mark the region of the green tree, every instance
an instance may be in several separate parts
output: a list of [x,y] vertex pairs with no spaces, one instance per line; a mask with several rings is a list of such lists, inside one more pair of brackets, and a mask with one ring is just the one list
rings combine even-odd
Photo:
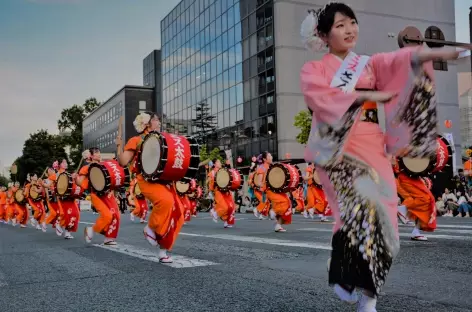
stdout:
[[206,143],[207,136],[212,133],[216,130],[216,116],[211,114],[209,105],[206,101],[202,101],[196,105],[195,112],[196,110],[196,118],[192,119],[191,125],[192,125],[194,132],[198,133],[198,137],[202,140],[202,142]]
[[6,177],[2,175],[0,175],[0,186],[4,186],[6,187],[10,181],[11,180]]
[[24,183],[28,173],[40,176],[47,167],[51,166],[55,160],[61,161],[63,159],[67,159],[67,156],[62,138],[56,135],[49,134],[46,130],[39,130],[35,133],[31,134],[29,138],[25,141],[22,153],[22,156],[16,159],[15,164],[17,165],[18,171],[15,177],[20,183]]
[[300,130],[300,132],[296,137],[297,142],[304,145],[308,142],[308,140],[311,128],[312,117],[309,111],[305,110],[302,110],[304,111],[300,111],[296,116],[295,114],[294,122],[294,126]]
[[208,152],[206,143],[200,146],[200,161],[204,161],[209,159],[211,160],[216,158],[220,160],[221,161],[223,161],[223,159],[220,154],[221,154],[220,150],[219,148],[215,148]]
[[82,157],[83,145],[82,125],[84,119],[96,108],[101,104],[94,98],[89,98],[81,105],[74,105],[71,107],[62,110],[60,119],[58,121],[58,128],[63,134],[63,140],[66,145],[70,146],[70,155],[72,166],[77,166]]

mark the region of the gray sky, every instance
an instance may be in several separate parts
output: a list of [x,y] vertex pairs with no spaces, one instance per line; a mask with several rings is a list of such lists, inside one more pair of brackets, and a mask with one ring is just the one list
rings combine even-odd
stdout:
[[[95,97],[100,101],[105,100],[125,84],[142,84],[142,60],[151,50],[160,48],[160,20],[180,1],[176,0],[142,0],[136,1],[120,0],[0,0],[0,7],[0,104],[2,109],[0,113],[0,162],[8,166],[19,156],[25,139],[33,132],[43,127],[51,132],[57,132],[57,121],[61,110],[74,104],[81,104],[87,97]],[[468,42],[468,9],[472,4],[472,0],[456,0],[457,40]]]

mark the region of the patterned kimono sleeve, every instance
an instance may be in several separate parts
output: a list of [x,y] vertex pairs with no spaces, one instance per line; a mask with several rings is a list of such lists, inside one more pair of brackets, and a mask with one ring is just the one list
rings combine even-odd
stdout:
[[344,93],[341,89],[330,86],[330,82],[326,76],[322,62],[318,61],[314,61],[305,64],[302,68],[300,77],[301,79],[301,88],[305,101],[313,116],[310,135],[305,152],[305,160],[309,162],[313,162],[318,166],[325,167],[333,164],[343,152],[343,146],[361,108],[361,102],[357,101],[358,95],[356,92]]
[[420,65],[417,54],[423,47],[405,48],[393,52],[376,54],[371,57],[371,64],[376,80],[376,90],[394,92],[399,95],[385,105],[386,127],[386,138],[387,152],[396,155],[415,157],[428,157],[434,154],[436,149],[437,129],[437,112],[434,87],[434,72],[431,61]]

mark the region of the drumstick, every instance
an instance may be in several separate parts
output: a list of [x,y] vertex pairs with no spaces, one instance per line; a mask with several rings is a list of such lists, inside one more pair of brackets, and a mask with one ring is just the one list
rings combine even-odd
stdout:
[[49,167],[46,167],[41,176],[40,177],[41,180],[42,178],[46,173]]
[[208,164],[210,164],[208,163],[212,160],[208,159],[199,163],[199,167],[204,166]]
[[78,172],[81,167],[81,166],[83,162],[84,158],[82,157],[76,170],[74,171],[77,172]]

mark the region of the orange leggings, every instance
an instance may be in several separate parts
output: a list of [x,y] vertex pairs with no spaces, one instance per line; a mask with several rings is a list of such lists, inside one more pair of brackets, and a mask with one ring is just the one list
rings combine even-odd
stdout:
[[58,203],[56,202],[51,202],[47,201],[48,208],[49,210],[49,214],[46,220],[46,224],[52,224],[54,228],[55,226],[55,222],[58,216],[59,208]]
[[258,212],[264,216],[267,216],[269,211],[270,206],[270,202],[265,197],[266,201],[264,203],[263,200],[263,194],[262,192],[258,190],[254,190],[254,194],[257,199],[258,199],[259,203],[257,207]]
[[[282,220],[284,224],[290,224],[291,222],[291,202],[288,195],[286,194],[281,194],[275,193],[269,190],[266,191],[266,192],[268,200],[272,203],[272,208],[277,217]],[[285,216],[289,211],[289,217]]]
[[[112,238],[116,238],[118,230],[120,218],[120,214],[119,209],[114,196],[113,192],[111,192],[103,196],[99,196],[94,193],[91,193],[91,200],[92,204],[98,212],[99,216],[96,221],[93,227],[94,232],[102,234],[106,237]],[[112,225],[115,220],[116,225]],[[114,227],[111,230],[110,227]]]
[[[142,194],[154,205],[148,220],[148,227],[156,233],[158,243],[162,249],[170,250],[172,248],[184,222],[184,213],[182,205],[180,203],[176,203],[176,197],[168,186],[156,183],[150,183],[144,180],[142,176],[138,175],[137,180]],[[173,209],[175,204],[176,209],[180,209],[180,217],[174,219]],[[174,223],[173,228],[172,227],[172,222]]]
[[216,189],[212,192],[214,192],[215,204],[215,210],[218,215],[223,221],[227,221],[228,219],[231,215],[233,211],[232,209],[230,212],[230,208],[227,202],[227,200],[233,200],[233,208],[234,206],[234,201],[231,194],[224,194]]
[[44,205],[43,205],[42,201],[40,201],[36,202],[30,199],[28,199],[29,205],[31,206],[34,213],[33,216],[34,219],[40,223],[41,223],[45,222],[46,216]]
[[0,220],[6,220],[6,204],[0,204]]
[[17,223],[24,225],[26,225],[28,221],[29,215],[29,214],[28,210],[26,206],[16,204],[15,206],[17,213],[16,219]]

